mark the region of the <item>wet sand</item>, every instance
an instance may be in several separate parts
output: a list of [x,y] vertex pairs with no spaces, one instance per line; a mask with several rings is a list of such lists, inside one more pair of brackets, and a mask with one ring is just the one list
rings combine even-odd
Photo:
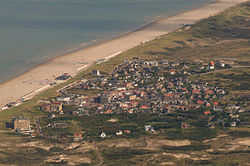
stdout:
[[43,64],[38,66],[24,74],[18,77],[8,81],[0,84],[0,108],[7,104],[7,103],[20,100],[23,97],[29,98],[40,92],[49,88],[49,84],[55,81],[55,77],[63,74],[64,73],[69,73],[74,76],[81,71],[86,69],[89,65],[93,64],[96,60],[106,58],[110,58],[116,56],[120,53],[137,46],[141,44],[142,41],[147,40],[149,41],[161,36],[169,33],[176,30],[183,26],[180,24],[192,24],[200,19],[208,17],[222,11],[227,8],[231,7],[237,4],[247,1],[248,0],[217,0],[209,4],[196,9],[163,19],[153,23],[138,30],[125,35],[115,39],[105,42],[96,45],[76,52],[53,59]]

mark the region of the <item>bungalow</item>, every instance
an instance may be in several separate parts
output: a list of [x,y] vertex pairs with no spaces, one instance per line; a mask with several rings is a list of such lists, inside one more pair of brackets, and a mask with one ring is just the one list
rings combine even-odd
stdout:
[[147,110],[152,108],[146,105],[142,105],[141,107],[140,105],[140,109],[146,109]]
[[151,131],[149,132],[154,132],[154,128],[150,125],[145,125],[144,127],[146,132]]
[[205,93],[210,95],[214,94],[214,91],[212,90],[206,90]]
[[215,101],[213,104],[214,106],[218,106],[219,103]]
[[211,107],[211,104],[207,102],[205,104],[206,107]]
[[122,135],[123,134],[122,130],[120,130],[116,132],[116,135]]
[[224,109],[220,106],[216,106],[218,107],[213,107],[213,110],[216,111],[222,111]]
[[170,70],[170,74],[173,75],[177,74],[176,73],[176,71],[174,70]]
[[170,63],[171,67],[176,67],[180,65],[180,63],[176,62],[172,62]]
[[204,111],[204,113],[203,111],[204,115],[210,115],[212,113],[209,111]]
[[124,133],[130,134],[132,132],[129,130],[124,130]]
[[233,122],[231,122],[231,127],[236,127],[237,125],[235,121]]
[[98,135],[102,138],[106,138],[108,136],[103,132],[102,132]]
[[225,63],[219,63],[220,66],[224,68],[225,67]]
[[78,141],[83,139],[82,134],[78,133],[76,133],[76,135],[75,133],[73,137],[74,141]]
[[200,90],[192,90],[192,93],[195,94],[200,94]]
[[133,107],[137,107],[139,104],[139,102],[137,101],[131,101],[131,103]]
[[113,112],[113,111],[109,109],[110,110],[107,110],[103,113],[108,114],[112,114]]
[[181,127],[182,129],[186,129],[190,127],[188,123],[184,122],[182,124],[181,122]]
[[128,112],[128,113],[133,114],[134,112],[134,110],[133,109],[129,109]]
[[204,104],[206,102],[199,100],[198,99],[197,104]]
[[168,60],[163,60],[160,62],[164,65],[168,65]]
[[129,100],[135,100],[136,99],[136,95],[131,95],[130,97],[129,95]]

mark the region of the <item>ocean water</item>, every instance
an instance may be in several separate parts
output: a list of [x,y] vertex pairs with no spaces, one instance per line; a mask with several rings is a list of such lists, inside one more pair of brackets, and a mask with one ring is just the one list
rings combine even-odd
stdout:
[[98,41],[107,40],[136,29],[153,21],[185,11],[202,5],[210,2],[213,0],[0,0],[0,82],[10,79],[27,71],[33,67],[50,59],[64,54],[73,50],[85,47],[90,43],[94,43]]

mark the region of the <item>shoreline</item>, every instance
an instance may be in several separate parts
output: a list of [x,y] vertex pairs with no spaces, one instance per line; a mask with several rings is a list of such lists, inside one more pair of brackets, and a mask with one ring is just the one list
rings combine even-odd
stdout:
[[109,39],[95,43],[85,48],[80,48],[77,50],[70,51],[64,55],[54,58],[31,69],[27,72],[15,78],[0,83],[0,108],[7,103],[21,99],[21,98],[34,92],[42,92],[38,89],[46,90],[45,89],[49,88],[49,84],[54,82],[54,78],[64,73],[69,73],[74,76],[85,69],[99,59],[104,59],[110,57],[112,55],[116,56],[121,53],[141,44],[140,42],[147,40],[150,41],[158,37],[165,35],[178,29],[183,26],[180,24],[192,24],[201,19],[203,19],[222,11],[237,4],[247,1],[248,0],[216,0],[197,7],[193,9],[181,12],[175,15],[154,21],[134,30],[118,35],[114,38]]
[[158,16],[153,17],[158,19],[152,19],[152,20],[140,25],[134,27],[130,30],[112,35],[112,37],[109,37],[92,40],[83,44],[81,47],[82,43],[77,46],[74,48],[69,49],[55,57],[49,58],[49,59],[37,64],[26,71],[15,76],[14,76],[2,81],[0,81],[0,86],[3,84],[21,76],[36,68],[49,62],[58,58],[60,58],[76,52],[79,52],[84,50],[95,46],[103,43],[108,42],[112,40],[118,39],[131,33],[139,31],[144,29],[150,26],[155,23],[168,18],[177,16],[177,15],[203,7],[213,3],[216,3],[217,0],[211,0],[211,1],[197,6],[190,9],[185,9],[187,10],[180,11],[172,15],[166,16],[168,15],[161,15],[161,17],[159,18],[157,18]]

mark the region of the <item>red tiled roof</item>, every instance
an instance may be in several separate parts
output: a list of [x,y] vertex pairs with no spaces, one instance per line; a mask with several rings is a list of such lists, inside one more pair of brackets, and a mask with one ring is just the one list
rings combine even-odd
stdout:
[[197,104],[203,104],[205,102],[203,101],[197,101]]
[[144,109],[149,109],[151,108],[146,105],[143,105],[139,108]]
[[206,90],[205,92],[209,94],[213,94],[215,92],[212,90]]
[[212,113],[209,111],[206,111],[202,112],[206,115],[208,115]]
[[199,95],[200,91],[201,90],[192,90],[192,93],[198,93]]
[[217,102],[212,103],[215,105],[216,105],[220,104]]

